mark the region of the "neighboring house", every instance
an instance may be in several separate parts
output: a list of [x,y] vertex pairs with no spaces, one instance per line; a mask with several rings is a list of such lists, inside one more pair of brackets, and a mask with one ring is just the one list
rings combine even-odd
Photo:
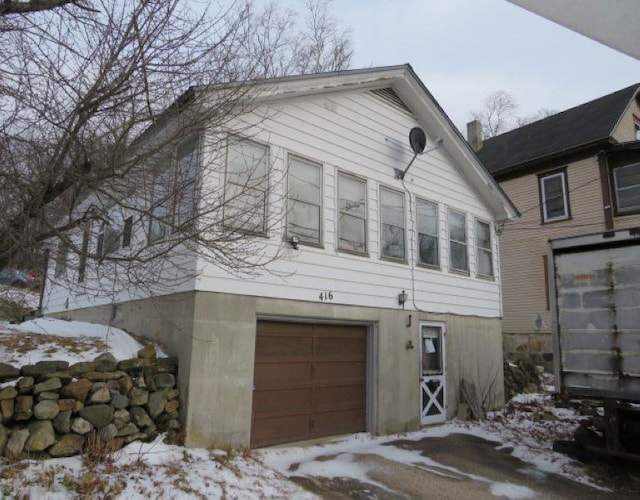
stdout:
[[[500,256],[503,281],[505,356],[517,357],[527,352],[537,361],[549,364],[552,354],[551,329],[547,268],[547,242],[551,239],[640,226],[640,107],[638,94],[640,85],[632,86],[476,144],[478,156],[520,211],[521,219],[504,224],[500,237]],[[471,123],[469,134],[474,135]]]
[[[75,285],[46,284],[44,314],[104,322],[117,318],[118,326],[148,338],[161,341],[170,354],[179,356],[179,380],[187,445],[244,447],[268,445],[349,432],[391,433],[417,429],[423,424],[442,421],[456,414],[462,378],[473,380],[487,406],[494,407],[503,403],[500,274],[496,229],[518,213],[409,65],[268,80],[257,85],[253,92],[266,98],[228,127],[227,155],[205,149],[200,155],[192,154],[211,132],[178,153],[179,164],[191,164],[194,157],[204,173],[202,193],[235,193],[243,170],[264,171],[268,165],[288,178],[266,195],[259,185],[252,185],[256,199],[265,199],[263,210],[248,215],[253,234],[245,237],[264,242],[265,252],[282,253],[265,271],[249,277],[235,276],[194,255],[199,273],[191,281],[148,298],[125,296],[94,298]],[[131,223],[121,239],[105,230],[83,246],[109,245],[113,251],[126,252],[132,240]],[[407,137],[414,126],[426,131],[426,150],[415,158]],[[51,269],[50,276],[66,272],[63,248]],[[242,211],[231,202],[225,206],[231,221],[242,217]],[[164,231],[153,222],[147,238],[161,238]],[[270,214],[280,212],[286,215],[268,224]],[[395,176],[413,161],[403,180]]]

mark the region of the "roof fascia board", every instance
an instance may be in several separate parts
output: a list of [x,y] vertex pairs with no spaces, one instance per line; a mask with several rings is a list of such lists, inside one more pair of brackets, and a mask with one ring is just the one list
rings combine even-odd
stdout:
[[627,113],[631,107],[633,103],[638,97],[638,92],[640,92],[640,88],[636,90],[631,98],[627,103],[624,110],[623,111],[618,118],[613,128],[609,133],[609,136],[612,137],[614,133],[620,125],[623,118]]
[[460,133],[409,65],[406,69],[405,78],[393,85],[396,91],[418,118],[421,123],[432,137],[442,137],[445,150],[450,154],[455,163],[462,171],[467,179],[478,191],[484,200],[493,210],[500,221],[517,218],[519,214],[517,209],[500,186],[482,164]]

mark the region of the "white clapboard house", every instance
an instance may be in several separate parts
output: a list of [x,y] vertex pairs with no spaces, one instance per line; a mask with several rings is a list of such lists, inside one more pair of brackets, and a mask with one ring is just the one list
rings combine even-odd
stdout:
[[[178,145],[177,159],[200,179],[199,197],[218,192],[228,197],[255,172],[270,172],[269,190],[258,182],[237,199],[252,198],[260,210],[243,211],[236,202],[224,205],[225,223],[251,226],[243,238],[271,262],[249,274],[227,270],[198,247],[182,257],[196,273],[148,293],[136,285],[95,296],[83,282],[88,269],[68,266],[63,249],[53,254],[43,301],[43,313],[59,317],[113,323],[134,333],[162,343],[169,354],[179,357],[179,382],[187,446],[256,447],[353,432],[392,433],[418,429],[421,425],[443,421],[457,414],[462,379],[472,381],[484,406],[494,407],[503,403],[500,269],[496,226],[518,213],[409,65],[289,77],[258,82],[252,90],[255,104],[226,124],[225,130],[205,131]],[[109,244],[109,251],[126,253],[136,240],[163,238],[162,226],[155,221],[134,224],[125,215],[120,218],[124,229],[103,228],[96,238],[85,238],[85,248]],[[216,89],[195,89],[204,96]]]

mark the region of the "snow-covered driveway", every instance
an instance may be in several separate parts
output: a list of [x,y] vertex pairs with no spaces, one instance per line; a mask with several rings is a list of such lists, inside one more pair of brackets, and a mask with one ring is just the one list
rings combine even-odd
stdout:
[[610,498],[611,492],[572,480],[512,456],[514,449],[476,435],[454,432],[447,434],[448,425],[409,434],[402,439],[374,438],[364,435],[358,435],[342,440],[306,447],[277,448],[265,449],[258,452],[266,464],[323,498],[369,498],[390,499],[421,498],[456,499],[465,498],[484,499],[507,498],[516,499],[539,498],[557,499],[576,498]]

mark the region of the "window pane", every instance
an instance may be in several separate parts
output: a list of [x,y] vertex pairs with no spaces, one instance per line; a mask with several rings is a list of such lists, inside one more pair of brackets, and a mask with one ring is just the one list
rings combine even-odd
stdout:
[[230,140],[228,151],[227,174],[227,181],[241,185],[255,186],[266,184],[268,147],[246,140]]
[[320,207],[298,201],[294,201],[288,215],[288,230],[290,235],[296,235],[303,241],[316,244],[320,244]]
[[464,214],[456,213],[458,212],[449,211],[449,217],[448,221],[449,225],[449,235],[450,239],[461,242],[466,242],[466,235],[465,218]]
[[478,274],[484,276],[493,276],[492,253],[488,251],[483,249],[479,249],[477,257],[478,259]]
[[486,223],[480,221],[476,221],[476,245],[481,248],[487,249],[491,249],[491,244],[490,225]]
[[640,164],[635,164],[622,167],[619,167],[614,170],[614,174],[616,193],[617,208],[621,211],[640,209]]
[[455,270],[468,272],[467,249],[466,245],[450,241],[450,250],[451,268]]
[[442,373],[442,342],[441,329],[436,327],[422,326],[422,343],[421,347],[422,355],[422,375],[430,375]]
[[366,216],[365,209],[366,211],[365,183],[364,181],[345,176],[339,176],[339,211],[351,215],[360,217],[364,219]]
[[418,232],[430,235],[437,235],[437,205],[418,200],[417,207],[418,228]]
[[419,234],[418,238],[419,250],[419,259],[421,263],[434,266],[439,266],[438,251],[438,241],[435,237],[423,234]]
[[382,229],[382,255],[388,257],[403,259],[405,258],[405,241],[404,230],[403,228],[386,224],[383,224]]
[[244,231],[261,233],[265,231],[265,207],[266,195],[263,191],[233,184],[227,185],[225,206],[224,207],[224,224]]
[[365,234],[365,230],[366,224],[365,220],[360,218],[351,216],[346,214],[340,214],[339,225],[339,248],[341,249],[364,253],[366,251]]
[[567,213],[565,205],[564,194],[564,178],[563,174],[556,174],[542,179],[544,197],[545,219],[547,220],[566,217]]
[[300,200],[318,205],[321,205],[321,169],[318,165],[314,165],[292,157],[290,161],[288,180],[289,197],[293,199]]
[[388,224],[404,228],[404,196],[400,193],[385,189],[381,189],[380,192],[381,202],[382,220],[383,224]]

